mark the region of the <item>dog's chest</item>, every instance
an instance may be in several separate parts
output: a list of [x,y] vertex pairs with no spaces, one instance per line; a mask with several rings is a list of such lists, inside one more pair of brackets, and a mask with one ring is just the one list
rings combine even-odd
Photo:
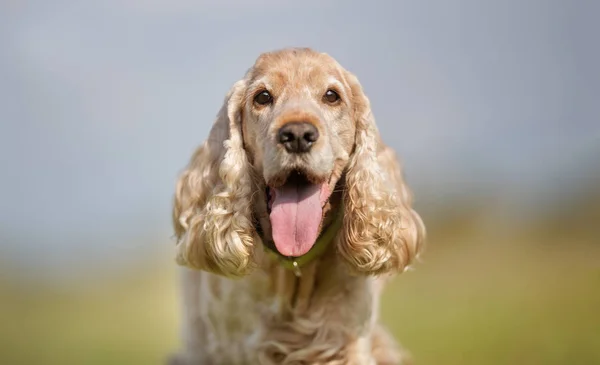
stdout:
[[211,352],[219,352],[221,356],[233,359],[238,359],[246,357],[248,353],[253,353],[252,349],[256,349],[265,330],[266,319],[272,317],[277,309],[276,298],[273,294],[270,279],[262,273],[257,273],[240,280],[231,280],[203,272],[202,288],[204,288],[200,294],[199,302],[202,313],[199,318],[203,318],[207,343],[226,345],[226,349],[218,345],[213,349],[207,349]]

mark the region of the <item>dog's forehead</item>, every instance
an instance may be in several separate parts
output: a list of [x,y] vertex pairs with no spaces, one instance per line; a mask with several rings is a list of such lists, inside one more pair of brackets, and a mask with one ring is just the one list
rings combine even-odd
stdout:
[[293,83],[300,83],[327,82],[332,79],[338,79],[342,78],[341,67],[332,57],[326,54],[316,52],[310,49],[287,49],[284,50],[262,54],[256,61],[251,70],[250,77],[251,83],[258,82],[268,82],[270,84],[287,85]]

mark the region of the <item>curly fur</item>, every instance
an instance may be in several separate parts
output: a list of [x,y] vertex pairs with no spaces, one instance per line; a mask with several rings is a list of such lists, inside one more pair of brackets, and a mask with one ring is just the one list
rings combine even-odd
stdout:
[[254,190],[247,159],[244,149],[240,129],[240,105],[245,87],[244,81],[239,81],[230,91],[215,123],[208,141],[196,151],[188,168],[181,177],[177,185],[174,210],[174,225],[179,240],[178,249],[178,263],[199,269],[234,277],[242,276],[247,273],[251,266],[251,258],[255,246],[260,244],[260,238],[256,235],[252,219],[252,194]]
[[398,169],[389,168],[398,165],[394,153],[386,147],[380,148],[381,144],[378,140],[379,136],[371,110],[369,101],[362,91],[361,87],[354,76],[350,76],[352,89],[356,99],[356,117],[357,125],[355,151],[349,163],[346,181],[344,226],[345,232],[339,248],[340,253],[348,262],[351,268],[365,274],[380,274],[392,271],[404,271],[419,251],[424,233],[424,226],[420,218],[411,208],[412,199]]
[[[423,222],[412,208],[412,200],[394,152],[382,142],[367,99],[357,79],[329,56],[307,49],[287,49],[261,55],[251,69],[230,90],[205,143],[197,149],[177,183],[173,211],[173,223],[177,239],[176,259],[182,268],[183,351],[171,357],[171,364],[407,364],[408,357],[377,322],[380,292],[390,275],[404,271],[421,251],[425,233]],[[293,169],[300,169],[314,182],[327,184],[333,195],[324,208],[323,223],[324,227],[343,209],[343,225],[325,254],[303,267],[300,279],[264,254],[263,241],[272,239],[265,192],[266,187],[282,183]],[[300,157],[288,154],[277,144],[274,136],[281,125],[299,118],[310,121],[321,136],[311,151]],[[273,106],[263,107],[253,104],[253,96],[262,89],[270,89],[275,96]],[[339,91],[342,101],[335,105],[327,105],[318,97],[329,87]]]

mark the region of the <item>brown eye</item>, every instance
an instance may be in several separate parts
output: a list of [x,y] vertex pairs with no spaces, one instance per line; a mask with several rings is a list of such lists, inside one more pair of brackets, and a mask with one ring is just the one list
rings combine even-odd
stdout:
[[338,93],[333,90],[329,89],[324,95],[323,98],[325,101],[331,104],[338,102],[340,99],[340,95],[339,97]]
[[266,105],[271,103],[273,99],[271,95],[268,91],[264,90],[256,95],[254,98],[254,102],[260,105]]

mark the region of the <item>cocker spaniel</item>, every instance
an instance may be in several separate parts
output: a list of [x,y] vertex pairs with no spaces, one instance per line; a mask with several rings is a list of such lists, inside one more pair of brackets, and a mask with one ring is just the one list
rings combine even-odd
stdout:
[[378,323],[378,304],[383,285],[391,275],[403,272],[417,255],[422,245],[425,229],[419,216],[412,208],[411,197],[394,152],[382,142],[367,99],[356,77],[344,69],[331,56],[308,49],[293,48],[262,54],[242,79],[232,86],[205,143],[197,149],[178,181],[174,200],[173,221],[177,239],[176,260],[183,267],[183,350],[170,358],[171,364],[331,364],[403,364],[406,360],[401,349]]

